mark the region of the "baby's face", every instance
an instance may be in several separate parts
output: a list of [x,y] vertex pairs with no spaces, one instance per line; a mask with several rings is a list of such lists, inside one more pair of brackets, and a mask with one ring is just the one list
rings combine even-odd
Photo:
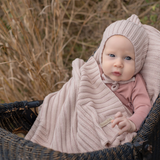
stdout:
[[102,68],[105,75],[114,81],[126,81],[132,78],[134,74],[135,70],[135,57],[134,48],[132,44],[126,37],[118,35],[114,36],[113,36],[108,39],[105,45],[105,47],[102,54]]

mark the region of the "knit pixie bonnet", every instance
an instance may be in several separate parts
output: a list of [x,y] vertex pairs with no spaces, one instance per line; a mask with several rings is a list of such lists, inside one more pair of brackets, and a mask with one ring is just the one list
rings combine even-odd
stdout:
[[133,45],[135,54],[135,71],[134,75],[138,73],[142,68],[144,63],[148,48],[148,37],[146,32],[138,17],[136,15],[132,15],[131,17],[126,20],[120,20],[115,22],[108,26],[104,32],[102,40],[100,46],[97,51],[100,53],[98,53],[99,57],[99,64],[101,64],[102,55],[105,44],[108,39],[112,36],[117,35],[121,35],[125,37],[130,40],[130,41]]
[[[139,71],[146,83],[147,90],[149,94],[152,104],[154,103],[157,97],[160,92],[160,66],[159,68],[160,62],[160,31],[153,27],[148,25],[142,24],[141,23],[138,17],[138,16],[133,14],[133,15],[126,20],[123,20],[117,21],[108,26],[105,31],[100,45],[96,52],[95,52],[93,57],[98,62],[96,63],[101,64],[101,60],[102,54],[105,44],[108,39],[109,38],[114,35],[122,35],[129,39],[133,45],[134,46],[135,54],[135,74],[139,72]],[[146,55],[146,60],[145,58]]]

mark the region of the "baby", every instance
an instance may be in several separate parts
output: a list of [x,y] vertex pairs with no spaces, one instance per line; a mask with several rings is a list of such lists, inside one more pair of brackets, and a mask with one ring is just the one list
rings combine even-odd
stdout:
[[146,89],[145,83],[142,77],[139,73],[143,66],[147,52],[148,46],[148,36],[145,30],[136,15],[132,15],[131,17],[126,20],[117,21],[108,26],[104,32],[100,47],[96,52],[94,56],[96,57],[100,55],[99,60],[99,66],[101,74],[101,77],[103,81],[115,94],[126,107],[133,113],[134,113],[131,117],[127,118],[120,112],[115,113],[115,118],[112,122],[112,127],[118,126],[120,130],[119,134],[126,132],[133,132],[138,130],[149,112],[151,108],[151,104],[149,96]]
[[[148,94],[146,90],[145,84],[140,74],[135,75],[135,56],[134,47],[129,39],[119,34],[120,35],[115,35],[109,38],[106,43],[102,54],[102,64],[101,66],[103,74],[100,75],[102,75],[102,79],[106,79],[106,77],[116,82],[129,82],[125,84],[121,84],[116,90],[116,92],[114,88],[114,91],[117,96],[131,111],[131,112],[135,112],[135,115],[134,115],[129,118],[127,118],[120,112],[117,113],[114,120],[112,120],[112,127],[116,126],[117,124],[120,130],[119,134],[121,134],[125,132],[132,132],[137,131],[150,110],[151,109],[151,105],[150,100]],[[111,84],[109,83],[106,85],[110,88],[111,88]],[[116,94],[118,94],[119,92],[120,96]],[[127,103],[124,102],[127,101]],[[122,96],[123,98],[120,97]]]
[[25,138],[41,145],[61,152],[72,153],[78,153],[89,152],[104,149],[108,147],[112,147],[132,141],[134,136],[149,112],[151,108],[150,99],[146,90],[145,83],[142,77],[139,73],[143,66],[148,49],[149,41],[148,36],[139,19],[135,14],[126,20],[116,21],[106,28],[100,45],[94,55],[86,62],[81,59],[74,60],[72,64],[72,76],[68,82],[64,84],[61,90],[46,96],[42,105],[38,116],[35,122]]

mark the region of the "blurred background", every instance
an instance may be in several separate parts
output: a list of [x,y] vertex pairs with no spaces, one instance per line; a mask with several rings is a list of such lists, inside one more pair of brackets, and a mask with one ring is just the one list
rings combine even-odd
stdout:
[[138,15],[142,23],[150,25],[160,30],[160,0],[1,0],[0,3],[0,103],[6,103],[25,100],[43,100],[45,96],[60,89],[69,79],[71,77],[72,65],[72,61],[76,58],[83,58],[85,61],[95,52],[99,45],[104,31],[107,26],[114,21],[128,18],[130,15],[134,14]]

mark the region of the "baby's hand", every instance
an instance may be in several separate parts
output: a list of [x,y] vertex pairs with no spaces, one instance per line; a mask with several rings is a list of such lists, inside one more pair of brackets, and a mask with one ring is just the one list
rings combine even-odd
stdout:
[[117,112],[115,115],[115,119],[111,121],[112,123],[112,128],[116,127],[114,126],[117,125],[120,130],[119,135],[120,135],[125,132],[132,132],[136,131],[136,127],[135,124],[124,116],[123,115],[121,112]]

